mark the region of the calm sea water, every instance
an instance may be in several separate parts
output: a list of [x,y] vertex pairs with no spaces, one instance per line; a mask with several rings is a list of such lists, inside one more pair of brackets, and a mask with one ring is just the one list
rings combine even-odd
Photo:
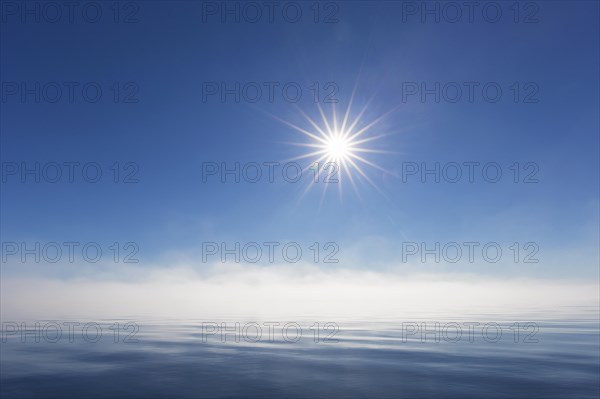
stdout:
[[[532,313],[516,316],[483,314],[460,318],[421,317],[412,315],[403,319],[336,320],[332,319],[257,319],[241,318],[185,320],[55,320],[62,328],[62,336],[57,337],[55,324],[39,321],[47,332],[34,334],[35,321],[28,320],[24,343],[21,331],[14,331],[15,321],[3,320],[4,339],[1,345],[0,397],[5,398],[108,398],[299,397],[448,398],[598,398],[600,394],[600,344],[598,309],[577,309],[573,314]],[[220,322],[226,322],[225,343],[220,336]],[[81,322],[70,333],[65,321]],[[82,327],[88,322],[87,335],[82,335]],[[132,326],[125,328],[128,321],[134,322],[139,329]],[[255,322],[261,327],[262,336],[258,337],[258,331]],[[96,335],[98,325],[102,328],[102,336]],[[424,321],[427,334],[421,336]],[[240,322],[240,330],[235,330],[235,322]],[[302,337],[298,336],[298,326],[302,327]],[[120,323],[118,336],[115,323]]]

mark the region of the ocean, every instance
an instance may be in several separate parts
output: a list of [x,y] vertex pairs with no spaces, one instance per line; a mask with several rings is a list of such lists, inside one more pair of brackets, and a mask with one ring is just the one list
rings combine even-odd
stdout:
[[249,398],[361,398],[598,398],[600,394],[600,343],[598,309],[594,307],[557,312],[533,312],[518,314],[469,314],[467,318],[409,314],[396,318],[334,319],[315,319],[307,316],[275,320],[234,316],[224,318],[156,320],[143,319],[53,320],[2,321],[0,394],[1,398],[216,398],[240,397]]

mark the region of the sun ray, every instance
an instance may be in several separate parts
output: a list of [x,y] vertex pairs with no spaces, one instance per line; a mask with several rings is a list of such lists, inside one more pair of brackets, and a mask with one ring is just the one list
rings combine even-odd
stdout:
[[327,133],[320,128],[315,121],[314,121],[303,111],[297,106],[296,107],[301,114],[313,127],[314,128],[326,139],[328,137]]
[[322,172],[322,168],[319,166],[321,162],[322,161],[327,158],[326,162],[325,163],[329,162],[329,157],[327,153],[314,161],[303,169],[302,172],[303,174],[316,165],[317,169],[315,178],[314,176],[309,183],[301,196],[301,198],[305,196],[310,190],[314,185],[314,181],[320,179],[320,175]]
[[324,112],[320,104],[318,102],[317,105],[318,109],[328,133],[330,136],[332,133],[332,131],[329,122],[326,117]]
[[317,151],[302,155],[285,160],[284,162],[292,162],[298,160],[314,157],[316,155],[318,155],[323,154],[327,152],[326,150],[319,150],[321,151]]
[[382,134],[358,140],[354,140],[352,141],[353,145],[363,144],[369,142],[373,141],[386,137],[387,137],[392,135],[396,133],[389,133],[385,134]]
[[394,174],[370,159],[369,155],[378,154],[395,154],[395,152],[376,148],[370,148],[368,144],[396,133],[384,133],[375,131],[376,126],[398,109],[398,106],[371,121],[365,124],[363,120],[365,115],[376,95],[371,96],[355,117],[351,114],[355,100],[357,87],[354,86],[348,105],[342,115],[338,116],[338,109],[334,102],[331,107],[331,118],[327,117],[321,104],[316,104],[322,123],[317,122],[300,109],[298,110],[310,127],[304,128],[283,120],[277,116],[273,117],[309,138],[310,142],[296,143],[288,143],[293,145],[311,149],[306,153],[292,158],[288,161],[309,160],[309,164],[303,168],[302,173],[313,170],[308,186],[304,189],[300,198],[304,197],[316,183],[324,184],[323,190],[319,204],[320,208],[330,184],[337,183],[339,192],[341,197],[345,180],[347,179],[358,197],[361,197],[358,188],[358,183],[363,180],[387,198],[378,186],[365,171],[370,168],[389,174]]
[[[302,172],[305,173],[310,169],[316,165],[317,169],[319,166],[320,162],[326,158],[328,159],[323,163],[326,164],[330,162],[328,156],[330,155],[326,154],[316,160],[303,169]],[[313,181],[319,178],[320,178],[320,173],[323,173],[318,171],[316,172],[318,173],[316,177],[313,177]]]
[[341,131],[344,132],[347,130],[345,130],[353,103],[356,93],[358,86],[358,78],[353,88],[348,105],[346,109],[345,115],[342,124]]
[[400,106],[401,105],[398,105],[379,117],[357,132],[350,136],[350,140],[352,140],[357,137],[361,135],[367,131],[372,127],[379,123],[388,117],[397,110]]
[[354,163],[354,161],[350,159],[349,161],[351,165],[353,165],[359,174],[374,188],[383,196],[387,199],[387,196],[381,190],[362,170],[359,166]]
[[322,144],[306,143],[288,142],[284,142],[282,143],[287,144],[295,146],[304,147],[315,148],[319,148],[323,149],[323,145]]
[[282,119],[274,115],[270,114],[267,115],[269,115],[273,118],[286,125],[316,140],[325,144],[328,142],[323,138],[321,138],[308,131],[297,126],[292,123]]
[[359,192],[353,177],[348,168],[346,168],[345,171],[348,176],[348,178],[350,181],[354,191],[358,197],[362,199]]
[[347,138],[354,130],[364,115],[370,105],[374,99],[376,95],[377,94],[373,94],[366,103],[361,110],[354,120],[349,128],[345,130],[344,134],[345,134]]
[[357,149],[352,149],[352,153],[366,153],[385,154],[397,154],[397,152],[390,151],[384,150],[369,149],[363,148],[355,148]]
[[333,103],[332,104],[332,110],[333,128],[333,132],[337,135],[339,135],[338,125],[337,121],[336,106],[335,102]]
[[378,165],[367,160],[355,154],[349,154],[349,156],[362,162],[372,167],[384,172],[392,174],[391,173],[391,172],[383,168]]

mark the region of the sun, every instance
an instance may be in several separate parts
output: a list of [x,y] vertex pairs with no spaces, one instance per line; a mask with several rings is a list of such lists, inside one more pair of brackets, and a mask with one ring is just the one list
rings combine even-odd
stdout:
[[343,137],[340,133],[336,133],[331,137],[327,139],[327,142],[324,146],[326,149],[328,157],[332,159],[333,161],[338,162],[347,160],[351,156],[352,150],[352,142],[345,137]]
[[[392,174],[369,158],[377,154],[390,153],[394,152],[375,149],[370,146],[373,142],[394,133],[382,131],[376,127],[381,121],[399,108],[397,107],[371,121],[364,121],[364,116],[373,97],[366,104],[357,114],[351,116],[351,110],[354,97],[354,92],[342,117],[337,114],[335,104],[332,104],[332,112],[328,118],[321,105],[317,104],[318,111],[321,118],[320,123],[314,120],[298,107],[297,109],[307,122],[308,126],[300,127],[277,116],[270,115],[275,119],[301,133],[308,139],[304,142],[296,142],[291,144],[312,149],[311,150],[287,161],[306,159],[310,161],[303,172],[311,170],[316,176],[310,183],[325,182],[332,182],[339,183],[339,190],[341,195],[343,181],[349,181],[358,195],[357,181],[363,180],[383,194],[366,172],[370,167],[388,174]],[[305,193],[314,185],[310,184]],[[331,185],[326,184],[324,190]]]

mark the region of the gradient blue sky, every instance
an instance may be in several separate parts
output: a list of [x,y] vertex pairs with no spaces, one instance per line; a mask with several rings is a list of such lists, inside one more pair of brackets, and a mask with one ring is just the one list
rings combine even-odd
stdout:
[[[140,1],[139,23],[20,24],[10,19],[1,26],[1,80],[23,82],[100,82],[105,96],[99,103],[22,103],[13,97],[0,104],[2,162],[97,162],[107,167],[115,162],[136,162],[140,167],[138,184],[113,184],[109,177],[98,183],[23,184],[13,177],[1,185],[2,241],[57,241],[138,242],[142,263],[159,264],[174,253],[197,254],[203,241],[258,241],[339,242],[341,267],[368,269],[393,268],[398,259],[398,247],[402,241],[458,241],[537,242],[540,248],[539,265],[457,265],[452,271],[512,276],[597,278],[598,272],[599,174],[599,4],[592,1],[540,2],[539,23],[516,24],[508,17],[493,25],[477,17],[475,23],[421,23],[414,17],[403,23],[400,2],[339,2],[338,24],[290,23],[202,23],[201,2]],[[330,188],[321,203],[321,185],[301,199],[306,183],[223,184],[214,178],[202,183],[202,162],[257,162],[282,161],[302,154],[306,150],[286,143],[308,141],[301,134],[270,117],[267,112],[298,124],[303,120],[295,106],[277,97],[273,103],[202,102],[202,82],[228,82],[298,82],[305,90],[313,82],[336,82],[340,109],[345,110],[357,80],[354,114],[376,93],[364,119],[369,121],[399,105],[398,109],[374,129],[372,134],[396,132],[373,143],[373,147],[398,152],[394,154],[368,154],[370,160],[395,173],[385,176],[377,170],[365,168],[385,197],[364,182],[359,185],[360,199],[347,185],[341,197]],[[514,184],[508,175],[499,183],[421,183],[414,178],[405,183],[392,175],[400,172],[402,162],[437,162],[499,162],[506,173],[513,162],[539,164],[537,184]],[[421,102],[415,97],[402,104],[402,82],[498,82],[505,91],[499,103],[487,103],[478,96],[473,103]],[[139,87],[137,104],[112,103],[108,87],[114,82],[134,81]],[[538,103],[513,103],[509,87],[515,82],[534,82],[539,86]],[[297,105],[316,119],[317,106],[306,97]]]

